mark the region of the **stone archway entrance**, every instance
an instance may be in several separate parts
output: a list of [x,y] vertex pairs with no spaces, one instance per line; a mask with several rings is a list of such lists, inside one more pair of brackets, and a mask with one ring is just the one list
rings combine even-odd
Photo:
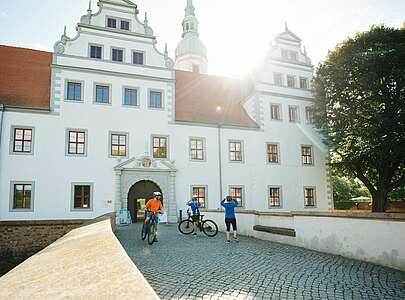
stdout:
[[127,204],[128,202],[128,210],[130,211],[131,217],[133,222],[138,222],[144,220],[144,207],[147,201],[153,197],[153,192],[162,192],[160,188],[157,184],[152,181],[148,180],[143,180],[134,184],[130,189],[128,193]]

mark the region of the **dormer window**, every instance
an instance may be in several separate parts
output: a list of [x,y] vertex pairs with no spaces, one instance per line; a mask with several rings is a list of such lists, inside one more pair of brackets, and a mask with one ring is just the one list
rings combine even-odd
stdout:
[[90,58],[101,59],[102,59],[102,48],[101,46],[91,45],[90,48]]
[[117,28],[117,20],[113,18],[108,18],[107,21],[107,27],[112,28]]
[[129,21],[127,21],[121,20],[120,25],[121,30],[125,30],[129,31],[130,29],[130,25]]

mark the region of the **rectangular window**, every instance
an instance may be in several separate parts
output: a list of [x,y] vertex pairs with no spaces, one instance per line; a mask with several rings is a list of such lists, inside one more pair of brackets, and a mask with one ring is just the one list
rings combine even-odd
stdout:
[[155,158],[159,158],[164,159],[168,158],[168,138],[166,137],[153,137],[153,157]]
[[133,64],[143,65],[144,63],[144,53],[142,52],[134,51],[133,54]]
[[268,163],[279,163],[279,149],[278,144],[267,144],[267,153]]
[[305,207],[315,207],[315,188],[309,187],[305,187],[304,190],[304,203]]
[[271,104],[271,119],[274,120],[281,120],[281,109],[280,105],[276,104]]
[[315,112],[313,108],[311,107],[307,107],[305,108],[306,114],[306,120],[308,124],[315,124]]
[[13,147],[12,152],[17,153],[24,153],[28,154],[32,153],[33,133],[33,129],[29,128],[14,128],[13,131]]
[[153,108],[160,109],[163,107],[162,98],[162,92],[156,91],[150,91],[149,96],[149,108]]
[[107,27],[112,28],[117,28],[117,20],[113,18],[108,18],[107,21]]
[[124,91],[124,105],[131,106],[139,106],[138,97],[138,93],[137,89],[125,88]]
[[287,76],[287,86],[291,88],[295,88],[296,84],[295,83],[295,76]]
[[193,198],[197,198],[200,204],[201,209],[202,208],[206,208],[206,187],[194,186],[192,188],[192,196]]
[[91,185],[74,185],[73,208],[76,209],[91,209]]
[[123,50],[121,49],[117,49],[113,48],[112,51],[112,61],[121,62],[123,62]]
[[96,103],[110,104],[110,87],[108,86],[100,85],[96,85]]
[[243,160],[243,155],[242,142],[238,141],[230,141],[229,143],[229,147],[230,161],[233,162],[242,162]]
[[127,21],[121,20],[120,25],[121,30],[125,30],[129,31],[130,27],[130,25],[129,21]]
[[82,84],[77,82],[68,82],[67,85],[67,100],[80,101],[81,101],[82,97],[81,93],[82,89]]
[[313,161],[312,146],[301,146],[302,150],[302,161],[303,165],[313,165]]
[[283,74],[279,73],[274,73],[274,84],[278,86],[283,86]]
[[102,48],[101,46],[97,46],[91,45],[90,48],[90,57],[93,58],[98,59],[102,59]]
[[296,106],[289,106],[289,121],[292,122],[299,122],[298,107]]
[[300,88],[303,89],[308,89],[308,79],[306,78],[301,77],[300,80]]
[[32,184],[23,184],[15,183],[17,184],[13,184],[13,200],[12,209],[32,209]]
[[281,207],[281,188],[279,187],[270,187],[269,190],[269,206],[270,208],[275,207]]
[[68,131],[68,154],[77,155],[85,155],[85,143],[86,143],[85,139],[86,133],[83,131],[75,131],[71,130],[73,131]]
[[111,144],[110,155],[114,157],[126,157],[127,155],[127,134],[125,134],[111,133]]
[[203,161],[205,158],[204,139],[198,138],[191,138],[190,141],[190,154],[191,160]]
[[230,187],[230,196],[238,202],[238,207],[242,207],[244,206],[243,191],[243,187]]

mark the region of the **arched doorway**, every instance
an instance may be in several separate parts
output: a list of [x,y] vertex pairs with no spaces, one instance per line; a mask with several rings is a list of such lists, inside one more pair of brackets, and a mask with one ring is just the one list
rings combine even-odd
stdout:
[[144,206],[147,200],[151,199],[153,196],[153,192],[157,191],[162,193],[162,192],[159,186],[153,182],[148,180],[144,180],[136,183],[130,188],[128,195],[128,209],[130,212],[133,222],[138,222],[144,220]]

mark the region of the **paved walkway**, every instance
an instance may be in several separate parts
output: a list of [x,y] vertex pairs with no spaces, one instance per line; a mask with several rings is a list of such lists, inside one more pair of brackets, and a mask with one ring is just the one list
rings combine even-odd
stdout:
[[226,244],[222,233],[212,239],[199,234],[197,237],[180,235],[175,225],[159,225],[159,242],[151,246],[140,239],[141,224],[134,224],[130,226],[118,228],[116,234],[129,255],[161,298],[166,299],[358,299],[405,299],[405,285],[401,284],[405,277],[405,273],[376,265],[281,244],[244,237],[237,243]]

